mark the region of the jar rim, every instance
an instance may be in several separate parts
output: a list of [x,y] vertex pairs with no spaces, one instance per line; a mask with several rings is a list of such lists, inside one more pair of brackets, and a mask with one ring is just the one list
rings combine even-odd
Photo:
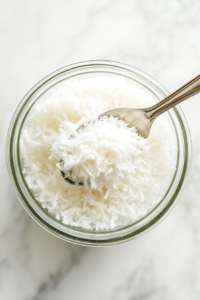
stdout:
[[[96,67],[103,68],[112,68],[119,71],[121,76],[122,74],[127,72],[135,74],[141,81],[147,82],[152,85],[157,89],[157,92],[162,98],[170,94],[163,86],[150,76],[135,68],[121,63],[110,61],[97,60],[93,61],[87,61],[74,64],[61,68],[50,74],[37,83],[24,97],[16,110],[11,121],[8,131],[6,143],[6,158],[9,175],[15,188],[18,198],[25,209],[34,220],[45,229],[51,233],[64,240],[81,245],[98,246],[104,246],[122,243],[139,236],[150,230],[161,222],[173,208],[179,199],[189,173],[191,158],[191,141],[189,129],[183,113],[180,107],[173,108],[173,112],[177,119],[180,126],[183,140],[184,152],[184,159],[182,169],[178,183],[173,195],[159,213],[142,226],[133,230],[134,223],[114,231],[120,233],[113,236],[111,231],[107,232],[101,232],[85,233],[85,230],[78,230],[75,235],[74,229],[68,229],[67,232],[58,226],[57,227],[53,221],[50,223],[49,219],[41,215],[40,212],[33,208],[28,200],[24,190],[23,184],[19,180],[19,173],[17,173],[16,162],[17,156],[16,149],[17,139],[19,139],[18,131],[19,125],[19,117],[30,101],[32,96],[42,89],[48,83],[52,81],[59,76],[61,76],[70,72],[77,72],[78,76],[82,70],[96,68]],[[149,214],[145,215],[144,220],[151,212]],[[131,230],[127,230],[127,228],[132,228]],[[156,207],[160,205],[160,201],[159,203]],[[50,219],[54,220],[51,216]]]

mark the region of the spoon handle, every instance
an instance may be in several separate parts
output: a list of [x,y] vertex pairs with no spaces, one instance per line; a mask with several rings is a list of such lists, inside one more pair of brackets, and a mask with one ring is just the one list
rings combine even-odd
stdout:
[[200,92],[200,75],[199,75],[192,80],[164,99],[153,106],[146,109],[146,117],[149,119],[154,119],[158,117],[161,114],[180,103],[185,100]]

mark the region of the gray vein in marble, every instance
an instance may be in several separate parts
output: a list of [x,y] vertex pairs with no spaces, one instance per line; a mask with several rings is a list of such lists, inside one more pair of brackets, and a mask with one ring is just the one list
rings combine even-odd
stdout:
[[81,248],[78,249],[81,251],[73,251],[73,248],[72,250],[72,254],[70,258],[70,262],[68,265],[67,261],[62,263],[64,264],[58,269],[56,273],[52,274],[49,274],[47,278],[44,279],[46,280],[39,285],[41,286],[39,286],[35,296],[30,298],[29,300],[40,300],[44,299],[45,295],[53,290],[56,290],[57,287],[62,281],[64,277],[68,276],[68,275],[72,268],[73,268],[78,265],[81,258],[85,250],[82,246]]
[[148,299],[149,295],[151,295],[155,293],[155,277],[154,279],[155,274],[154,273],[152,261],[148,259],[144,259],[144,262],[135,269],[134,271],[126,281],[125,286],[121,286],[117,287],[111,299],[112,300],[120,300],[125,299],[130,300],[134,299],[135,300],[139,300]]

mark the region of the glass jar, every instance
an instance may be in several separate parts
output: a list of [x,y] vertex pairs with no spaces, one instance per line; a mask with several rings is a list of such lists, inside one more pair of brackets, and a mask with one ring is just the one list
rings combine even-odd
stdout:
[[158,224],[168,215],[179,199],[187,178],[191,159],[191,139],[187,123],[180,107],[177,106],[168,112],[176,138],[177,148],[176,169],[172,180],[162,200],[143,218],[128,226],[119,229],[107,231],[92,231],[71,227],[60,222],[46,212],[35,199],[28,187],[24,178],[21,165],[19,144],[21,131],[24,123],[33,105],[48,93],[51,88],[64,80],[77,76],[90,76],[95,73],[111,74],[122,76],[138,85],[153,96],[158,101],[170,94],[162,85],[145,73],[135,68],[120,63],[107,61],[87,61],[67,66],[52,73],[46,77],[33,87],[24,98],[19,105],[11,121],[7,136],[6,149],[8,171],[18,197],[22,205],[34,220],[45,229],[56,236],[62,239],[76,244],[88,246],[105,246],[118,244],[140,236],[154,227]]

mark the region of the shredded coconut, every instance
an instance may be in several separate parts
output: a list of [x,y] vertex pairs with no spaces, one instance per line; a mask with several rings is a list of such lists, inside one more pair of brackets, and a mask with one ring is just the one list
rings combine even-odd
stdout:
[[60,133],[52,148],[53,155],[52,156],[61,161],[57,165],[67,178],[78,184],[80,182],[84,183],[85,188],[91,188],[96,189],[101,192],[104,187],[108,190],[104,197],[107,198],[112,188],[118,189],[121,180],[130,176],[137,172],[137,168],[141,168],[145,162],[141,157],[142,152],[150,148],[146,145],[148,141],[138,135],[137,130],[133,127],[128,129],[128,125],[123,121],[113,117],[103,117],[100,119],[89,119],[84,121],[84,125],[71,136],[67,130],[60,129]]
[[[121,107],[147,107],[154,104],[154,100],[144,92],[120,78],[112,78],[100,76],[81,79],[72,79],[64,82],[50,93],[46,99],[35,104],[23,129],[20,141],[20,151],[23,164],[23,173],[29,187],[33,192],[36,200],[40,202],[42,206],[57,219],[68,225],[94,230],[107,230],[127,225],[146,215],[161,199],[166,190],[166,183],[172,178],[175,167],[173,136],[167,117],[161,115],[152,127],[149,139],[144,139],[138,135],[135,128],[128,128],[126,123],[115,118],[107,118],[97,119],[98,115],[110,109]],[[78,179],[83,181],[84,187],[72,186],[61,177],[60,169],[74,181]],[[85,125],[82,130],[76,131],[81,124]]]

